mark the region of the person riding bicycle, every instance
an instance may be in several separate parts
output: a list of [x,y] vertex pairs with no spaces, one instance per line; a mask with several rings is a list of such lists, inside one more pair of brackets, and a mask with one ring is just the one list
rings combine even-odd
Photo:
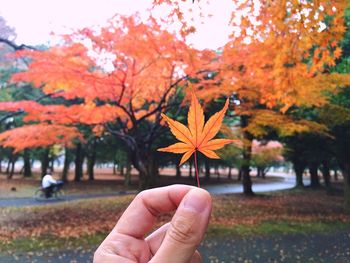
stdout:
[[55,187],[61,184],[61,182],[54,179],[52,175],[52,170],[50,167],[47,171],[47,173],[42,179],[42,187],[45,193],[46,198],[50,198]]

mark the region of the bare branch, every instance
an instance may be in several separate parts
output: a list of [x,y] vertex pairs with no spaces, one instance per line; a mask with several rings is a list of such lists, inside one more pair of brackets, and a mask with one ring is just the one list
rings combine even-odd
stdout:
[[7,39],[3,38],[0,37],[0,43],[3,43],[9,46],[15,50],[16,51],[26,49],[36,50],[37,49],[33,47],[28,45],[23,44],[19,45],[18,45],[11,41]]

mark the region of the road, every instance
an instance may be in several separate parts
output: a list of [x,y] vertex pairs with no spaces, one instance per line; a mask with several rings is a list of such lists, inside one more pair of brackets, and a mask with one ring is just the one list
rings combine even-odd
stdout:
[[[0,207],[7,207],[14,206],[18,207],[39,205],[43,205],[59,203],[67,202],[84,199],[100,198],[105,197],[110,197],[136,193],[135,191],[128,192],[125,191],[121,192],[116,192],[97,194],[73,195],[69,195],[63,200],[50,199],[43,201],[37,201],[32,198],[20,198],[4,199],[0,199]],[[265,192],[283,190],[293,188],[295,185],[295,176],[289,175],[283,175],[283,181],[264,183],[253,183],[253,191],[258,193],[259,192]],[[244,192],[241,184],[233,183],[231,184],[209,185],[203,187],[207,190],[212,194],[221,194],[240,193]],[[304,179],[304,183],[307,184],[309,183],[308,179]]]
[[[294,175],[278,174],[272,174],[275,176],[279,176],[284,179],[283,180],[283,181],[264,183],[254,183],[252,187],[254,192],[258,193],[259,192],[266,192],[284,190],[293,188],[296,184],[295,177]],[[222,194],[239,193],[243,193],[243,188],[241,184],[223,184],[221,185],[217,185],[205,186],[204,188],[210,192],[212,194]],[[303,181],[305,185],[306,185],[310,184],[310,180],[307,178],[303,178]]]

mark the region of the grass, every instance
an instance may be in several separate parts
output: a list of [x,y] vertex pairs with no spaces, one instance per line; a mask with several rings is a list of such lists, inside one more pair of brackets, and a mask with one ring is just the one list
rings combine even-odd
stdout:
[[329,233],[335,231],[343,231],[350,230],[350,222],[328,222],[316,221],[309,223],[300,222],[292,221],[267,221],[254,225],[238,225],[234,227],[229,227],[222,225],[210,225],[207,234],[209,237],[214,236],[239,235],[237,236],[263,235],[278,234],[302,234],[306,235],[312,233]]
[[[234,227],[229,227],[222,225],[210,225],[207,232],[207,238],[222,236],[247,236],[285,234],[300,234],[305,235],[313,233],[328,233],[336,231],[350,231],[350,222],[319,222],[305,223],[289,221],[285,222],[286,221],[267,221],[256,225],[238,225]],[[100,232],[92,235],[85,235],[80,237],[58,238],[54,236],[47,235],[36,238],[32,238],[28,237],[15,239],[10,242],[0,242],[0,252],[5,253],[38,251],[52,249],[56,250],[65,249],[73,249],[79,247],[91,248],[92,247],[97,247],[104,239],[107,236],[108,232]]]
[[59,238],[49,235],[36,238],[32,238],[28,237],[20,238],[15,239],[10,242],[0,242],[0,253],[29,252],[45,250],[52,249],[57,250],[64,249],[68,249],[80,247],[85,247],[89,248],[92,246],[96,246],[101,243],[104,239],[108,233],[96,233],[93,235],[87,235],[76,238]]
[[[207,233],[209,237],[225,235],[242,235],[298,234],[321,233],[336,231],[350,231],[350,214],[343,209],[343,197],[326,195],[326,191],[320,190],[314,191],[310,190],[290,190],[277,193],[258,195],[254,197],[246,197],[242,195],[226,195],[213,197],[213,211],[210,225]],[[107,198],[83,200],[47,206],[4,208],[0,210],[0,252],[23,251],[34,251],[52,249],[64,249],[84,246],[91,247],[97,246],[113,227],[124,210],[132,200],[133,195]],[[159,220],[158,226],[170,220],[172,214],[165,214]]]

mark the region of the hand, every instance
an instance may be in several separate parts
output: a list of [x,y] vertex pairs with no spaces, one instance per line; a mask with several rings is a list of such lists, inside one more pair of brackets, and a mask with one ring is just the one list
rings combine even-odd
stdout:
[[[112,231],[106,238],[95,252],[94,259],[94,263],[116,263],[120,262],[127,263],[142,262],[165,263],[178,263],[201,262],[200,254],[196,249],[202,240],[209,221],[211,210],[211,198],[208,192],[199,188],[183,185],[175,185],[166,187],[153,189],[144,191],[138,194],[123,214]],[[158,215],[162,213],[173,211],[176,210],[171,222],[164,225],[145,238],[145,235],[151,231]]]

